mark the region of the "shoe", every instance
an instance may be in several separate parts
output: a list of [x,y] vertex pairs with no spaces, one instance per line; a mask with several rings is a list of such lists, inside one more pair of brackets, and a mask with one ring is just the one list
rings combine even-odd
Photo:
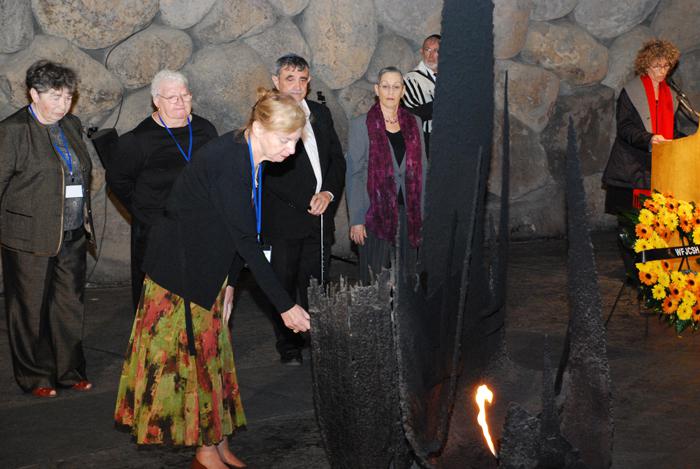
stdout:
[[32,390],[31,393],[33,396],[41,398],[53,398],[57,397],[57,393],[55,388],[51,387],[37,387]]
[[190,468],[191,469],[207,469],[207,467],[198,460],[195,455],[192,461]]
[[292,366],[301,366],[303,362],[303,358],[300,350],[293,350],[287,351],[282,353],[280,359],[281,363],[285,365]]
[[72,387],[70,388],[77,391],[82,391],[82,392],[91,390],[93,386],[92,383],[87,380],[82,380],[70,386]]

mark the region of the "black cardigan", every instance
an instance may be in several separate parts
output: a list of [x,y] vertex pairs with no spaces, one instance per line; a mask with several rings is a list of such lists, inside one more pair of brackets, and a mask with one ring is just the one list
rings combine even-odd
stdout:
[[[109,186],[120,201],[139,222],[151,225],[162,215],[167,198],[175,180],[187,163],[168,132],[149,116],[134,129],[120,137],[114,153],[108,158],[106,166],[106,179]],[[194,153],[207,142],[217,137],[216,129],[209,121],[193,114],[191,121],[193,136],[193,149]],[[170,128],[183,150],[187,151],[189,143],[189,127]]]
[[252,176],[247,144],[244,139],[229,132],[209,142],[198,151],[176,181],[166,204],[165,217],[156,223],[150,234],[144,267],[145,271],[156,283],[178,295],[210,310],[226,277],[235,278],[242,265],[240,257],[246,262],[256,278],[258,284],[280,314],[295,305],[281,285],[257,243],[255,215],[252,203]]

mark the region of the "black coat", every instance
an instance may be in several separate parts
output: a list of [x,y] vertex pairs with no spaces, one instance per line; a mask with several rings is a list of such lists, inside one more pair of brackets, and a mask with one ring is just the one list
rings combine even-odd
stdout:
[[[639,114],[624,88],[618,98],[616,115],[617,133],[606,168],[603,175],[603,184],[631,189],[636,188],[649,189],[651,184],[651,139],[653,134],[647,131]],[[674,139],[684,136],[678,130],[678,118],[674,126]],[[672,92],[675,102],[676,93]]]
[[227,276],[230,284],[242,266],[241,257],[246,262],[264,293],[280,313],[290,309],[294,303],[281,285],[257,243],[256,223],[252,200],[252,175],[247,144],[244,139],[229,132],[209,142],[201,148],[176,180],[166,204],[165,216],[152,228],[143,269],[156,283],[176,294],[207,309],[211,308]]
[[[311,199],[316,191],[316,179],[301,138],[294,154],[281,163],[266,164],[264,172],[263,187],[263,209],[262,232],[265,237],[302,238],[319,232],[320,217],[309,214],[307,210]],[[334,231],[333,215],[343,192],[345,175],[345,161],[340,143],[334,127],[332,117],[327,107],[312,101],[307,101],[311,114],[310,118],[318,150],[322,176],[322,184],[321,191],[330,191],[334,196],[334,200],[328,208],[324,220],[324,235],[329,241]]]

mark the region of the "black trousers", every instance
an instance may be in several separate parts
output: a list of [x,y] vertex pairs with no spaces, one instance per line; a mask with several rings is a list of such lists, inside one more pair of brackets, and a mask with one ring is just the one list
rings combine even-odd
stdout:
[[70,386],[86,378],[86,366],[82,343],[84,323],[84,295],[86,275],[86,244],[85,232],[82,228],[64,233],[64,240],[58,255],[53,257],[44,257],[2,248],[1,252],[5,293],[5,302],[8,332],[15,380],[26,393],[37,387]]
[[148,237],[150,230],[150,225],[144,224],[132,217],[131,236],[131,276],[132,298],[132,314],[136,312],[140,299],[143,287],[143,283],[145,278],[145,272],[141,269],[145,256]]
[[[319,236],[308,236],[304,238],[271,238],[267,239],[272,247],[272,267],[277,276],[292,299],[308,311],[308,295],[307,291],[311,277],[320,281],[321,275],[321,241]],[[277,340],[276,346],[279,354],[300,349],[304,346],[304,337],[300,334],[295,334],[290,329],[286,327],[278,314],[274,314],[272,319]],[[330,260],[330,242],[326,242],[323,249],[324,259],[324,278],[327,283]]]

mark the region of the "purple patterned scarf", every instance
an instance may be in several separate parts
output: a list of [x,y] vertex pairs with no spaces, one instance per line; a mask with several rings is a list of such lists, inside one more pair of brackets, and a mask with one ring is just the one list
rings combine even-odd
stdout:
[[[370,204],[365,220],[366,227],[379,238],[394,244],[398,225],[397,191],[394,176],[392,156],[383,116],[379,103],[376,103],[368,112],[366,122],[369,139],[369,153],[367,187]],[[406,167],[405,188],[405,197],[408,225],[408,234],[410,245],[416,249],[420,244],[422,221],[421,211],[422,171],[420,129],[413,115],[399,106],[398,113],[399,122],[406,148],[405,163]]]

